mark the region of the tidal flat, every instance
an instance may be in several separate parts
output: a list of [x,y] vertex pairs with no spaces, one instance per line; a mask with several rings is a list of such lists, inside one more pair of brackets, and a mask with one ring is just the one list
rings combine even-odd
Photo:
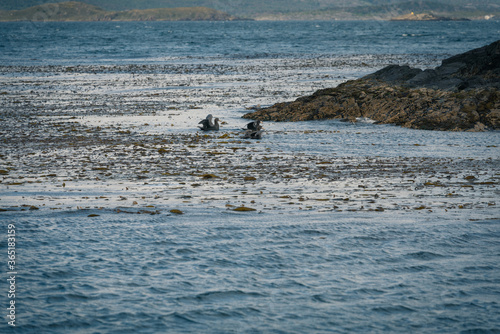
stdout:
[[[242,127],[249,121],[240,118],[251,106],[268,104],[276,100],[290,99],[322,86],[332,86],[347,79],[340,70],[342,62],[357,62],[358,67],[347,64],[354,76],[381,65],[377,60],[366,65],[365,59],[271,59],[258,66],[254,60],[243,60],[238,63],[156,65],[3,67],[0,81],[2,160],[1,166],[2,210],[90,210],[94,212],[136,212],[168,214],[175,209],[187,214],[209,208],[223,210],[246,206],[267,214],[292,211],[359,212],[403,212],[414,215],[437,215],[470,218],[498,218],[499,149],[500,137],[498,131],[477,134],[407,130],[392,126],[373,125],[368,119],[354,123],[333,121],[282,123],[265,122],[262,140],[243,139]],[[221,131],[207,133],[197,130],[197,122],[210,113],[222,119]]]

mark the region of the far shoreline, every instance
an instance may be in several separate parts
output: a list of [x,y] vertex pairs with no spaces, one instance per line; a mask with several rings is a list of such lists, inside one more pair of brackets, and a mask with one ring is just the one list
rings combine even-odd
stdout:
[[485,22],[498,23],[500,20],[473,19],[461,20],[424,20],[420,21],[416,20],[412,20],[370,19],[348,19],[344,20],[332,19],[303,19],[305,20],[297,19],[279,19],[275,20],[269,19],[261,19],[258,18],[254,19],[245,19],[223,20],[45,20],[41,21],[29,20],[0,20],[0,23],[66,23],[70,22],[81,23],[108,22],[112,23],[115,22],[221,22],[225,23],[232,22],[369,22],[392,23],[439,23],[443,22],[450,23]]

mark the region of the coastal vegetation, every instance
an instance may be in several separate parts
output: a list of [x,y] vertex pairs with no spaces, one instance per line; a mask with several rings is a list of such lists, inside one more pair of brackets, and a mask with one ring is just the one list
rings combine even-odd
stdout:
[[[439,17],[454,18],[483,19],[500,18],[500,9],[497,4],[490,1],[468,0],[395,0],[390,1],[370,0],[354,0],[350,1],[338,0],[305,1],[301,0],[241,0],[237,1],[219,0],[147,0],[81,0],[87,4],[97,6],[107,11],[118,12],[133,10],[141,10],[161,8],[200,7],[212,8],[234,16],[259,20],[312,20],[316,19],[353,20],[371,20],[375,19],[386,20],[413,12],[417,14],[431,14]],[[66,0],[3,0],[0,4],[0,10],[20,10],[35,6],[51,3],[61,4]]]
[[236,17],[220,11],[204,7],[193,7],[163,8],[138,10],[138,9],[122,11],[110,11],[104,10],[99,7],[81,2],[76,2],[73,1],[56,4],[55,3],[35,6],[26,9],[9,11],[0,11],[0,21],[223,21],[236,20]]

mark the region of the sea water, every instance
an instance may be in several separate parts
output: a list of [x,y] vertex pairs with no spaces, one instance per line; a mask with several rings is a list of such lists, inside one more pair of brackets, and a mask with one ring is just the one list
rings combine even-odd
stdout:
[[[490,333],[500,332],[500,213],[498,207],[499,132],[473,133],[435,132],[376,125],[364,119],[355,124],[331,121],[288,123],[266,122],[263,140],[251,143],[236,141],[246,108],[286,101],[372,72],[390,64],[406,64],[422,68],[437,67],[443,58],[494,42],[500,35],[500,22],[194,22],[0,23],[0,89],[2,102],[2,182],[0,186],[2,265],[2,332],[47,333]],[[49,126],[35,127],[34,123],[69,125],[99,132],[94,146],[65,145],[68,134]],[[196,123],[210,112],[226,122],[204,147],[190,140],[189,145],[177,138],[197,138]],[[220,175],[233,168],[236,182],[200,181],[199,176],[183,172],[195,171]],[[157,153],[161,137],[169,138],[175,154],[170,162]],[[9,302],[15,301],[15,328],[9,325]],[[200,161],[211,149],[220,152],[213,161]],[[8,247],[16,253],[14,268],[8,268]],[[86,167],[89,162],[106,164],[106,172]],[[255,212],[233,212],[236,205],[257,208]],[[9,277],[15,276],[15,297],[9,295]],[[243,182],[243,175],[256,175],[257,182]],[[259,168],[249,169],[247,159],[253,160]],[[15,230],[15,241],[8,239],[9,230]],[[184,214],[171,214],[173,207]]]
[[170,63],[173,59],[186,58],[204,62],[215,58],[223,60],[276,57],[316,57],[328,55],[348,56],[361,55],[395,55],[436,57],[440,59],[488,44],[498,39],[500,28],[498,21],[440,22],[403,22],[369,21],[346,22],[342,21],[284,22],[242,22],[72,22],[62,23],[38,22],[0,23],[0,58],[3,65],[74,64],[91,64]]

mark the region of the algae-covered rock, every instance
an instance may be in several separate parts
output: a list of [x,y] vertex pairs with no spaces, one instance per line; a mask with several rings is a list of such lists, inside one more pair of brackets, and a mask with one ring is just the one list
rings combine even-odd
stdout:
[[248,212],[255,211],[257,210],[249,207],[241,206],[239,207],[238,207],[234,209],[233,210],[233,211],[242,212]]

